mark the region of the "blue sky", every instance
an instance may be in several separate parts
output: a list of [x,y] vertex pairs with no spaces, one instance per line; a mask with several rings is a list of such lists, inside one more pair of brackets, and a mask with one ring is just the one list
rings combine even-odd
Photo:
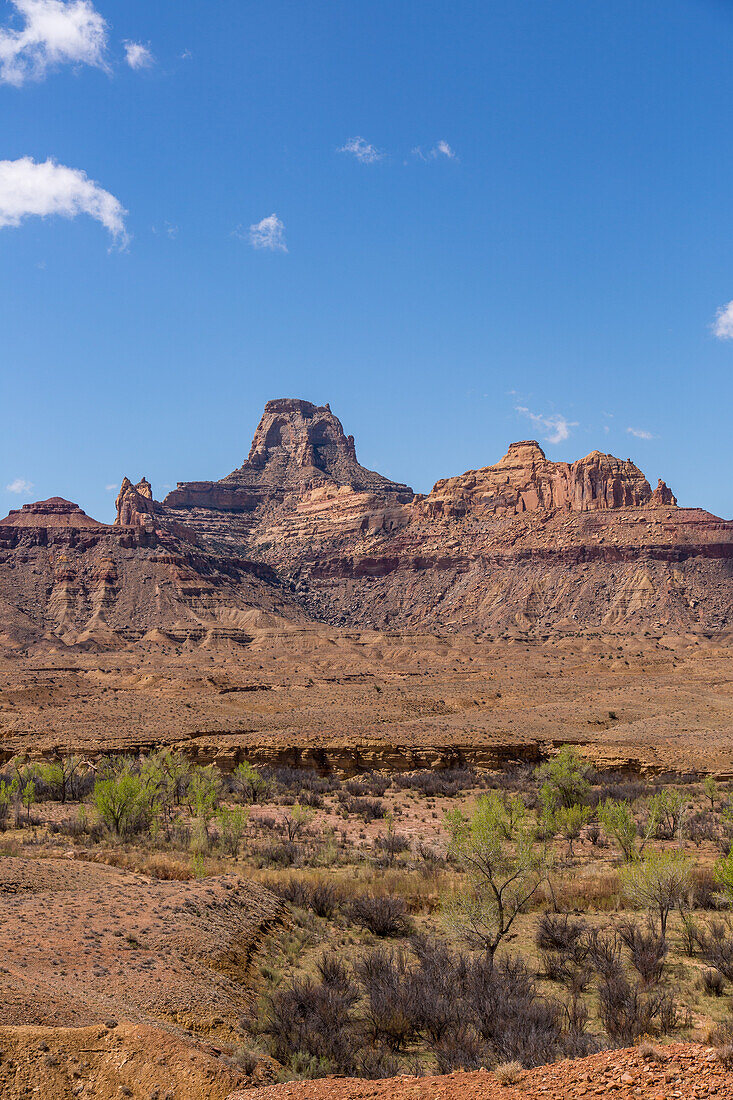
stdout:
[[683,503],[733,516],[730,446],[733,346],[733,298],[733,3],[716,0],[444,0],[213,0],[116,0],[0,0],[0,282],[1,356],[0,511],[58,493],[109,520],[118,481],[147,475],[160,498],[176,480],[219,478],[244,460],[265,400],[284,395],[330,403],[356,441],[360,461],[426,492],[437,478],[495,462],[513,439],[538,437],[551,458],[572,460],[596,448],[635,459],[653,483],[664,476]]

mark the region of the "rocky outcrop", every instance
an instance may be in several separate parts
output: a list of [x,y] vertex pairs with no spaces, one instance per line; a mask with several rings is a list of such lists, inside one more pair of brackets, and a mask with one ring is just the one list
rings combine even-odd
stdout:
[[[48,607],[55,622],[79,626],[89,612],[122,627],[126,613],[135,629],[217,630],[231,609],[235,619],[245,607],[371,628],[588,629],[664,629],[721,631],[733,626],[733,525],[699,509],[681,509],[663,480],[654,490],[634,462],[597,451],[571,463],[550,461],[536,440],[516,442],[496,464],[439,481],[426,497],[359,464],[354,443],[330,408],[294,398],[267,402],[246,462],[221,480],[182,483],[160,504],[146,479],[122,481],[113,528],[90,519],[75,505],[57,499],[23,507],[0,524],[0,548],[67,545],[74,552],[58,556],[47,579]],[[79,549],[98,548],[100,561],[80,569]]]
[[116,518],[114,522],[115,526],[125,526],[142,527],[152,530],[155,526],[155,515],[162,512],[161,506],[153,500],[152,487],[144,476],[135,486],[127,477],[124,477],[116,500]]
[[267,402],[247,459],[239,468],[217,482],[179,483],[177,489],[167,495],[164,503],[167,508],[207,508],[230,511],[252,511],[260,504],[271,499],[282,499],[289,494],[306,492],[314,488],[347,486],[354,491],[411,497],[412,490],[360,465],[357,459],[353,436],[346,436],[340,422],[328,405],[321,407],[299,399],[279,399]]
[[[428,516],[463,516],[470,512],[490,513],[500,516],[510,516],[535,511],[584,511],[642,506],[651,502],[653,495],[649,483],[633,462],[596,451],[573,463],[548,461],[537,441],[524,441],[511,444],[507,453],[497,464],[437,482],[421,507]],[[655,499],[654,503],[670,503],[675,500],[664,486],[670,500]]]
[[96,530],[106,527],[102,523],[90,517],[76,504],[60,497],[52,497],[47,500],[26,504],[20,509],[11,510],[8,516],[0,521],[0,527],[16,528]]

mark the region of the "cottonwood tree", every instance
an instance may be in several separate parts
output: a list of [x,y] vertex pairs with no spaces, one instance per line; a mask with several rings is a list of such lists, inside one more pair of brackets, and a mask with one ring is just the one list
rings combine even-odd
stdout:
[[446,897],[444,904],[449,919],[468,942],[483,949],[492,960],[499,945],[510,930],[517,915],[538,890],[549,869],[549,854],[545,845],[537,843],[521,799],[512,795],[507,801],[496,791],[478,799],[470,817],[457,808],[446,816],[446,821],[450,834],[451,852],[466,874],[466,885]]
[[544,804],[553,808],[557,806],[567,808],[584,803],[590,790],[589,776],[592,769],[573,746],[567,745],[562,747],[555,757],[535,769],[535,777],[543,783],[539,794]]
[[234,788],[253,803],[263,801],[269,792],[271,784],[267,777],[249,762],[245,760],[237,765],[232,775],[232,781]]
[[668,852],[654,852],[624,868],[622,872],[622,881],[625,894],[633,904],[656,911],[660,920],[661,938],[665,940],[669,914],[672,909],[685,904],[691,885],[691,864],[681,851]]
[[659,820],[652,806],[644,829],[640,830],[627,801],[609,798],[598,807],[598,818],[605,831],[617,844],[626,862],[630,863],[640,858],[648,841],[656,831]]

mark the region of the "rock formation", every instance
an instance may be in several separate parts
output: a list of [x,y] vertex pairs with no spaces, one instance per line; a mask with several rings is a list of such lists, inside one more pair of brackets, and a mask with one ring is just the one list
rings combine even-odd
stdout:
[[666,622],[675,629],[722,629],[732,624],[733,525],[699,510],[681,509],[664,481],[654,490],[635,463],[596,451],[572,463],[549,461],[537,441],[515,442],[497,464],[437,482],[426,498],[366,470],[357,463],[354,444],[330,409],[295,400],[268,401],[246,463],[219,482],[183,483],[163,501],[163,512],[221,549],[266,561],[283,580],[294,585],[301,603],[312,615],[335,623],[395,627],[426,625],[532,629],[610,627],[635,630]]
[[409,486],[396,483],[360,465],[357,459],[353,436],[346,436],[340,421],[332,413],[328,404],[322,407],[297,399],[269,400],[254,436],[248,459],[239,468],[217,482],[180,483],[164,502],[168,508],[205,508],[250,511],[263,501],[295,492],[302,493],[317,487],[347,486],[356,492],[413,496]]
[[76,504],[59,497],[53,497],[46,500],[23,505],[21,509],[11,510],[8,516],[0,521],[0,526],[7,528],[31,529],[90,530],[102,528],[106,525],[90,517]]
[[548,461],[537,441],[523,441],[511,444],[507,453],[496,465],[437,482],[423,504],[427,515],[461,516],[476,510],[501,516],[517,515],[529,511],[584,511],[642,506],[652,501],[652,491],[642,472],[629,460],[619,460],[613,456],[596,451],[572,464]]
[[[496,464],[439,481],[426,497],[360,465],[353,441],[330,408],[295,399],[268,401],[244,464],[218,481],[183,482],[161,502],[155,500],[150,482],[122,480],[114,526],[97,523],[70,502],[55,498],[14,511],[0,525],[0,597],[27,626],[28,608],[37,608],[36,623],[74,638],[93,622],[133,636],[154,628],[208,630],[253,608],[342,625],[371,627],[512,630],[662,629],[720,631],[733,627],[733,525],[699,509],[681,509],[663,480],[654,490],[635,463],[596,451],[572,463],[549,461],[536,440],[514,443]],[[47,549],[64,545],[74,553],[49,554]]]

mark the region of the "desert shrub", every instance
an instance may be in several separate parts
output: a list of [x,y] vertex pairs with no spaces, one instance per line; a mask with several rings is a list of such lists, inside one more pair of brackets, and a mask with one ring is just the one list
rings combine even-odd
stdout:
[[720,835],[719,827],[714,813],[706,809],[692,814],[685,820],[683,828],[684,834],[687,838],[698,847],[704,842],[717,842]]
[[403,834],[397,831],[390,820],[385,834],[375,837],[374,842],[374,848],[377,853],[382,853],[387,863],[392,864],[398,855],[410,849],[410,844],[408,838]]
[[599,989],[599,1013],[608,1037],[623,1046],[630,1046],[643,1035],[652,1034],[656,1028],[655,1023],[662,1005],[662,996],[656,991],[646,993],[639,984],[632,985],[622,972],[602,979]]
[[733,980],[733,934],[729,923],[725,923],[721,920],[715,920],[706,928],[698,929],[697,937],[703,959],[711,966],[716,968],[729,980]]
[[433,1048],[438,1073],[446,1074],[462,1070],[473,1070],[492,1065],[495,1060],[489,1047],[472,1028],[463,1026],[446,1034]]
[[392,784],[392,778],[375,772],[367,772],[347,781],[344,785],[347,792],[353,796],[371,796],[381,799]]
[[476,788],[479,784],[478,777],[474,771],[464,768],[451,768],[437,771],[425,770],[420,770],[396,775],[393,780],[395,785],[403,789],[415,790],[428,797],[454,797]]
[[462,1016],[491,1047],[497,1061],[519,1060],[524,1066],[540,1065],[553,1060],[563,1048],[562,1007],[558,1001],[540,996],[526,965],[519,959],[509,957],[494,963],[489,955],[483,954],[473,959],[467,970]]
[[273,1055],[282,1065],[291,1065],[296,1058],[316,1059],[316,1073],[323,1076],[335,1072],[353,1074],[356,1064],[355,1060],[356,1048],[352,1010],[358,998],[358,991],[345,970],[328,970],[328,981],[317,982],[309,977],[293,981],[286,988],[276,990],[268,1000],[262,1032],[269,1037]]
[[295,907],[311,910],[317,916],[329,919],[334,915],[339,904],[339,895],[335,887],[329,883],[319,883],[312,885],[304,879],[294,877],[283,881],[274,880],[266,881],[265,886],[283,900]]
[[629,778],[621,773],[604,773],[599,784],[592,789],[588,797],[589,804],[594,807],[609,799],[615,802],[621,801],[632,804],[649,793],[648,784],[641,780]]
[[690,878],[689,897],[690,906],[694,909],[703,910],[714,910],[720,908],[722,899],[712,870],[707,867],[693,867]]
[[340,780],[335,775],[322,776],[315,772],[307,769],[286,767],[280,767],[269,771],[263,770],[263,776],[275,782],[280,789],[299,792],[307,790],[313,792],[323,794],[330,793],[340,788]]
[[413,849],[413,854],[417,862],[417,870],[423,877],[428,878],[436,874],[438,870],[444,867],[446,863],[444,856],[429,844],[420,838],[416,843]]
[[700,979],[701,988],[709,996],[721,997],[725,987],[725,979],[719,970],[712,968],[706,968],[701,972]]
[[546,951],[541,954],[541,975],[549,981],[561,983],[568,983],[572,980],[574,971],[572,959],[564,953],[553,951]]
[[615,935],[605,933],[598,929],[591,929],[587,934],[588,956],[595,970],[605,981],[609,981],[623,974],[623,968],[621,954],[621,946],[618,939]]
[[387,812],[384,803],[377,799],[351,796],[343,792],[339,792],[339,801],[347,813],[362,817],[366,822],[384,818]]
[[412,973],[414,1010],[417,1025],[432,1044],[439,1044],[447,1032],[459,1024],[457,992],[461,987],[465,973],[466,962],[463,957],[452,953],[441,940],[431,937],[418,937],[413,942],[413,948],[417,957],[417,965]]
[[350,920],[382,938],[394,938],[408,935],[412,929],[404,899],[390,895],[373,895],[365,894],[354,899],[347,911]]
[[356,1052],[356,1073],[359,1078],[373,1080],[383,1079],[396,1077],[400,1072],[402,1067],[398,1059],[383,1049],[366,1046]]
[[292,906],[305,909],[309,907],[311,895],[311,887],[304,879],[293,877],[283,880],[266,880],[264,884],[270,891]]
[[588,928],[587,923],[581,919],[574,920],[567,914],[553,914],[546,912],[539,918],[535,936],[535,941],[538,948],[544,951],[563,951],[572,952],[576,949]]
[[404,1048],[408,1040],[415,1035],[419,1019],[411,973],[406,952],[380,948],[369,952],[356,963],[355,972],[365,990],[367,1001],[365,1017],[372,1038],[387,1045],[391,1050],[396,1052]]
[[319,883],[313,887],[311,894],[309,905],[315,915],[325,919],[331,919],[339,906],[339,896],[334,886],[328,883]]
[[299,801],[302,806],[312,809],[321,809],[324,805],[324,797],[319,791],[301,790],[299,797]]
[[717,1048],[719,1060],[727,1067],[733,1068],[733,1007],[729,1006],[729,1015],[715,1027],[711,1032],[709,1038],[710,1043]]
[[494,1074],[499,1084],[505,1087],[516,1083],[519,1079],[523,1067],[520,1062],[513,1061],[499,1064],[494,1069]]
[[646,986],[659,983],[663,972],[667,949],[665,936],[657,932],[656,928],[650,923],[645,930],[631,921],[625,921],[618,927],[618,933],[629,952],[630,961]]
[[259,848],[257,855],[258,866],[290,867],[295,866],[300,860],[300,846],[296,843],[285,840],[267,842]]

